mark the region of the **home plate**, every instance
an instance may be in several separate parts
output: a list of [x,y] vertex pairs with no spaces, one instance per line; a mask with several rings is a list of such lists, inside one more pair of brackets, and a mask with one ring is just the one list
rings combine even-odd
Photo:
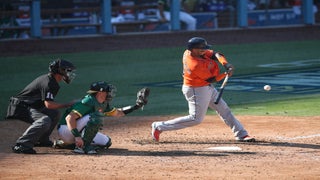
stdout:
[[210,150],[223,151],[238,151],[243,150],[239,147],[235,146],[223,146],[221,147],[210,147],[206,149]]

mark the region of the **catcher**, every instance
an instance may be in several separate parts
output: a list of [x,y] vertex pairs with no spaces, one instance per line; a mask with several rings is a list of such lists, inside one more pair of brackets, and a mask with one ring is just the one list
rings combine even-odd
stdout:
[[82,154],[96,154],[98,148],[107,149],[111,146],[111,138],[104,134],[98,132],[102,125],[102,119],[106,116],[121,117],[136,110],[141,108],[148,103],[149,88],[144,88],[138,91],[137,96],[136,104],[132,106],[128,106],[121,108],[114,108],[110,104],[116,92],[116,87],[103,81],[91,83],[89,91],[87,91],[87,95],[79,102],[74,104],[71,108],[67,109],[60,121],[58,125],[58,133],[61,139],[54,142],[54,148],[70,148],[74,147],[74,152]]

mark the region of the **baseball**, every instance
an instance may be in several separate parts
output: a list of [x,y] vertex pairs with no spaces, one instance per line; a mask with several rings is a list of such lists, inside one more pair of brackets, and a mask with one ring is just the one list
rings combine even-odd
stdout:
[[271,86],[269,85],[265,85],[264,88],[265,91],[270,91],[271,90]]

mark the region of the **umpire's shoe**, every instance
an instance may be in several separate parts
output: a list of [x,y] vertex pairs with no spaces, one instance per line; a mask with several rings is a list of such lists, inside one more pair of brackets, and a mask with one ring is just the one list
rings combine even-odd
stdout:
[[39,142],[34,145],[36,147],[51,147],[55,144],[51,141],[50,140],[43,142]]
[[23,145],[19,144],[16,144],[16,145],[12,147],[12,151],[15,153],[30,154],[36,154],[36,152],[33,148],[27,147]]

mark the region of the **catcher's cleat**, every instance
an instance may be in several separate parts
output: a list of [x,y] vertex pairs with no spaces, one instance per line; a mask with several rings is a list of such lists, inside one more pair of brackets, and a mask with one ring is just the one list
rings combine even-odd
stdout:
[[97,154],[96,147],[92,146],[89,146],[84,148],[76,147],[73,152],[75,153],[82,154]]
[[84,152],[83,148],[78,147],[74,147],[76,148],[72,151],[75,153],[81,154],[85,154],[85,150]]
[[36,154],[36,151],[32,148],[24,146],[25,145],[16,144],[16,145],[12,147],[12,151],[15,153],[30,154]]
[[53,148],[58,149],[75,149],[75,145],[74,143],[70,144],[68,144],[64,143],[64,141],[60,139],[56,140],[54,140],[54,142],[52,146]]
[[109,138],[109,140],[107,144],[103,146],[99,145],[96,146],[96,150],[97,152],[102,151],[108,150],[109,148],[112,144],[111,138],[108,136]]
[[152,130],[151,134],[154,141],[159,142],[159,138],[160,138],[161,131],[156,128],[156,123],[154,123],[156,122],[152,123]]
[[107,144],[105,145],[105,149],[109,149],[109,148],[112,144],[111,138],[108,136],[109,140]]
[[236,140],[240,142],[255,142],[255,138],[251,137],[248,135],[245,136],[241,138],[237,138]]
[[86,154],[97,154],[97,150],[96,152],[97,146],[88,145],[90,146],[86,146],[85,149],[84,147]]

